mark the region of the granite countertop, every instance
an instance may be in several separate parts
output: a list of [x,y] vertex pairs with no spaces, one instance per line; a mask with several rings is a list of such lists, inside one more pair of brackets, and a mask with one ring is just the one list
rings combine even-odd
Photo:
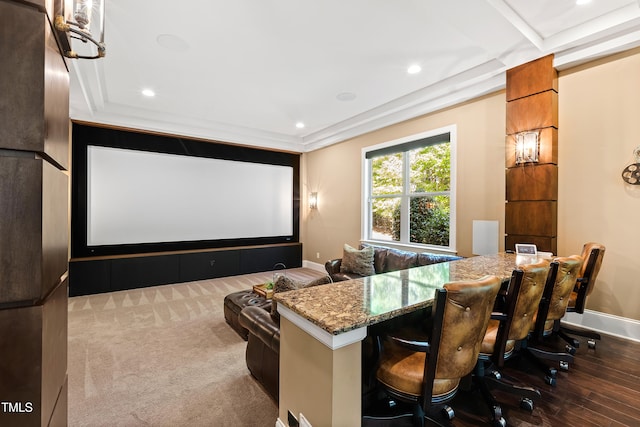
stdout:
[[371,276],[358,279],[275,294],[274,299],[281,304],[329,333],[335,335],[390,319],[432,305],[435,291],[449,281],[476,279],[489,275],[495,275],[507,281],[518,264],[536,262],[535,259],[519,259],[513,254],[500,253],[495,255],[471,257],[464,259]]

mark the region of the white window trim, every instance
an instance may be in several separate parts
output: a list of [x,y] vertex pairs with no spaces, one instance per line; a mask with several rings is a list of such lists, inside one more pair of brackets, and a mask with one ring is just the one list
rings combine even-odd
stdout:
[[[367,243],[381,245],[405,250],[416,251],[429,251],[447,253],[456,253],[456,219],[457,169],[457,125],[449,125],[444,127],[416,134],[411,135],[398,139],[363,148],[361,157],[362,161],[362,188],[361,193],[362,197],[361,214],[362,221],[361,236],[361,241]],[[439,135],[445,133],[450,133],[450,175],[450,223],[449,230],[450,234],[449,238],[450,244],[448,248],[436,246],[404,242],[387,241],[370,239],[369,235],[371,218],[368,206],[371,201],[371,179],[370,162],[365,158],[368,152],[413,141],[419,139]]]

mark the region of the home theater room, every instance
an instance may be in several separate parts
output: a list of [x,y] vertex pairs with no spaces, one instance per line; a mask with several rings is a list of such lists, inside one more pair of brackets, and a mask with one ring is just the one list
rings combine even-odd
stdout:
[[0,426],[172,426],[341,427],[366,426],[640,426],[640,233],[640,0],[490,0],[312,1],[308,0],[240,1],[0,0]]

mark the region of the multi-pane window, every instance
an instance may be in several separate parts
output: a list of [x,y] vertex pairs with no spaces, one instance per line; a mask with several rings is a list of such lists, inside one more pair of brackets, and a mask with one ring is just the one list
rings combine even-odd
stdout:
[[365,178],[366,185],[365,240],[396,242],[402,244],[423,245],[454,249],[454,217],[452,173],[453,130],[428,136],[422,135],[365,152],[367,176]]

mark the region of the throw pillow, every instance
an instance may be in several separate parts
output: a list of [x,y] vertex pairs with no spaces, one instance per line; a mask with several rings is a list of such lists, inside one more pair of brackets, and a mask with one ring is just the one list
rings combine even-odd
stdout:
[[[284,292],[294,290],[331,283],[331,279],[328,275],[308,282],[297,281],[286,276],[279,276],[274,284],[273,293]],[[279,315],[277,311],[277,305],[276,301],[272,299],[271,315],[277,322],[279,319]]]
[[374,247],[367,246],[360,250],[354,248],[345,243],[344,247],[340,270],[343,273],[351,273],[358,274],[362,276],[370,276],[375,274],[374,264],[373,266],[374,258]]

